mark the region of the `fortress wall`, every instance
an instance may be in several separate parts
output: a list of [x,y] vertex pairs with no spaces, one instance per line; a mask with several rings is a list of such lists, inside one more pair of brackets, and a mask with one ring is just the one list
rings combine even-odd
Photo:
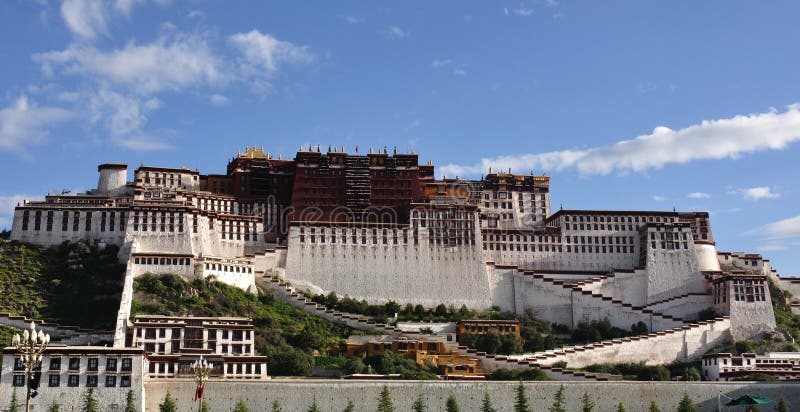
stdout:
[[120,300],[120,307],[118,311],[114,335],[114,340],[113,347],[126,347],[126,340],[130,317],[132,301],[134,295],[132,263],[128,262],[124,280],[123,281],[123,289]]
[[717,256],[717,252],[714,244],[702,243],[695,243],[694,246],[698,264],[698,269],[701,271],[717,271],[721,270],[719,260]]
[[699,312],[714,306],[713,295],[690,295],[677,298],[647,306],[647,308],[656,312],[667,314],[681,318],[685,320],[697,320]]
[[644,306],[647,287],[647,274],[645,270],[636,270],[634,271],[615,271],[613,276],[599,282],[599,287],[595,291],[600,294],[611,297],[636,306]]
[[489,283],[491,301],[491,305],[495,306],[499,306],[502,311],[516,311],[514,285],[514,276],[516,269],[497,268],[494,264],[486,264],[485,269],[488,277]]
[[647,303],[655,302],[692,293],[707,293],[705,279],[698,269],[697,260],[693,249],[685,250],[668,250],[647,248],[646,267],[648,276],[647,297]]
[[516,307],[515,311],[519,314],[530,312],[537,318],[545,320],[573,328],[573,305],[571,289],[545,282],[531,275],[525,275],[515,270],[513,275]]
[[[634,253],[585,253],[565,252],[513,251],[483,250],[485,260],[504,264],[520,266],[529,269],[545,270],[549,269],[582,271],[586,270],[607,271],[619,268],[632,268],[638,265],[638,254]],[[567,246],[563,244],[562,250]]]
[[[228,411],[241,398],[253,412],[270,412],[273,400],[278,400],[284,411],[305,411],[315,399],[321,411],[327,412],[344,410],[349,399],[353,401],[357,412],[375,411],[379,394],[384,386],[388,388],[397,412],[410,412],[412,404],[419,394],[423,395],[430,411],[444,410],[447,397],[454,395],[462,411],[479,411],[484,393],[489,392],[494,408],[500,411],[512,411],[519,382],[397,381],[386,382],[354,381],[285,380],[266,382],[229,382],[212,380],[206,385],[205,396],[211,411]],[[550,407],[560,386],[564,384],[567,410],[580,410],[580,396],[586,393],[596,402],[597,411],[613,411],[620,402],[630,411],[646,411],[652,400],[664,411],[675,411],[684,393],[688,394],[701,412],[712,412],[717,406],[718,392],[731,399],[747,394],[776,399],[785,397],[792,407],[800,404],[800,393],[792,383],[712,382],[586,382],[528,382],[524,384],[532,410],[543,411]],[[198,405],[192,400],[195,386],[191,379],[163,381],[157,380],[146,382],[146,410],[154,412],[168,391],[176,399],[179,412],[194,412]]]
[[645,313],[627,306],[613,303],[611,300],[605,300],[578,292],[574,292],[572,298],[573,298],[572,315],[574,324],[573,327],[578,325],[580,321],[590,322],[594,320],[599,321],[607,318],[610,322],[612,326],[620,328],[624,330],[630,330],[631,326],[641,321],[645,323],[650,331],[659,331],[683,325],[683,322],[663,318],[663,317]]
[[374,303],[383,303],[391,299],[401,304],[410,303],[432,307],[442,303],[485,309],[490,306],[489,284],[482,260],[482,255],[476,246],[446,247],[429,247],[426,234],[420,235],[419,244],[363,244],[319,243],[301,242],[298,227],[290,229],[285,279],[300,287],[307,287],[315,293],[335,291],[339,296],[348,296]]
[[[109,222],[111,209],[106,210],[106,223],[105,230],[101,231],[102,211],[96,208],[92,209],[85,209],[53,210],[53,217],[51,230],[47,231],[47,221],[48,209],[29,209],[29,222],[27,230],[22,230],[24,209],[16,208],[14,214],[10,239],[13,240],[47,247],[59,245],[65,241],[73,242],[92,239],[101,242],[121,246],[125,238],[125,230],[119,230],[118,216],[121,211],[127,213],[127,209],[112,209],[115,213],[114,231],[110,231],[110,226]],[[35,230],[35,214],[37,210],[41,212],[40,230]],[[86,211],[92,211],[90,230],[86,230]],[[74,212],[79,212],[78,230],[73,232]],[[64,212],[68,214],[68,221],[67,230],[62,231],[62,221]]]

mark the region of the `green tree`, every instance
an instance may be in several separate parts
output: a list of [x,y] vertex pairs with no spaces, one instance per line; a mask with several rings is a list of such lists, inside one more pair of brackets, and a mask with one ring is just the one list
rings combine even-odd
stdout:
[[168,391],[160,405],[159,403],[159,412],[177,412],[177,406],[175,401]]
[[343,412],[354,412],[354,404],[352,400],[348,400],[348,403],[346,407]]
[[424,412],[428,409],[427,408],[425,401],[421,393],[419,393],[417,398],[412,405],[412,410],[415,412]]
[[563,384],[562,384],[556,394],[555,400],[553,404],[549,409],[550,412],[566,412],[565,405],[564,392],[564,388]]
[[626,412],[626,410],[623,404],[621,403],[619,403],[617,407],[616,412]]
[[582,404],[582,412],[592,412],[596,405],[594,401],[589,397],[588,392],[585,392],[581,400]]
[[201,400],[200,412],[210,412],[209,406],[207,402],[205,400]]
[[497,412],[495,408],[493,407],[488,391],[485,391],[484,396],[482,403],[481,412]]
[[660,412],[660,410],[657,405],[655,401],[651,401],[648,411],[649,412]]
[[314,399],[311,406],[307,409],[307,412],[321,412],[317,404],[316,399]]
[[748,407],[745,412],[760,412],[760,408],[756,405],[752,405]]
[[698,412],[695,406],[693,401],[686,392],[679,403],[677,412]]
[[524,386],[521,380],[517,389],[517,392],[514,405],[514,412],[532,412],[528,403],[528,399],[527,399]]
[[240,399],[241,400],[238,400],[234,407],[233,412],[249,412],[249,408],[248,407],[244,401]]
[[99,408],[98,403],[94,396],[94,388],[89,388],[84,395],[84,399],[83,412],[98,412]]
[[16,389],[15,387],[12,392],[12,397],[10,402],[8,411],[11,412],[19,412],[20,408],[19,400],[18,399]]
[[60,410],[60,406],[54,402],[48,407],[48,412],[59,412]]
[[446,411],[449,412],[459,412],[459,409],[457,401],[454,395],[452,393],[448,398],[446,402]]
[[379,396],[379,401],[378,405],[377,412],[394,412],[395,410],[389,391],[387,386],[384,385],[382,390]]
[[788,404],[785,398],[781,397],[778,402],[777,405],[777,411],[780,412],[787,412],[789,411],[788,406]]
[[282,412],[281,405],[280,407],[280,403],[278,400],[274,400],[272,404],[272,412]]
[[126,395],[126,405],[124,411],[125,412],[136,412],[135,401],[135,395],[133,391],[134,390],[129,390]]

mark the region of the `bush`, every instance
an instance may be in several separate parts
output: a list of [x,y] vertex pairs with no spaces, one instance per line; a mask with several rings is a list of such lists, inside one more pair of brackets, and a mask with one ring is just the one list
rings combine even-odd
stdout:
[[744,376],[737,377],[732,379],[734,381],[761,381],[763,382],[778,381],[779,379],[770,375],[762,373],[755,373]]
[[500,368],[491,373],[487,378],[487,380],[502,381],[545,381],[550,380],[542,370],[535,368],[517,369],[513,370],[502,368]]

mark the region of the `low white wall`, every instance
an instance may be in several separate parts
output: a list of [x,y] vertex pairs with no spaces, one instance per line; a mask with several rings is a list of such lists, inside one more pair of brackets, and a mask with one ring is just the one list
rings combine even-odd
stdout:
[[700,295],[695,294],[659,302],[645,307],[656,312],[667,314],[678,317],[685,320],[696,320],[700,311],[714,307],[713,295]]

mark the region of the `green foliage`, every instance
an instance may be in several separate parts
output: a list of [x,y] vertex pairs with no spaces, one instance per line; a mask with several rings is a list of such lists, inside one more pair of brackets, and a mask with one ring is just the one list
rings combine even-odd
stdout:
[[125,267],[117,261],[118,247],[109,245],[101,250],[93,241],[65,242],[58,246],[47,248],[28,245],[13,241],[0,240],[0,291],[0,310],[35,318],[40,318],[59,323],[97,329],[112,329],[115,324]]
[[647,325],[644,322],[640,321],[631,326],[631,333],[634,335],[639,335],[647,333],[648,331]]
[[12,396],[9,404],[8,411],[9,412],[20,412],[20,408],[21,406],[18,399],[17,394],[16,388],[14,388],[12,392]]
[[272,404],[272,412],[282,412],[281,405],[280,407],[280,403],[278,400],[274,400]]
[[520,381],[516,391],[516,395],[514,405],[514,412],[532,412],[531,408],[530,408],[523,383]]
[[315,399],[314,399],[311,406],[307,409],[307,412],[321,412],[319,408]]
[[164,399],[160,405],[159,403],[159,412],[177,412],[177,406],[175,401],[168,391]]
[[373,368],[376,373],[383,374],[400,374],[403,379],[420,380],[433,380],[438,379],[437,375],[425,367],[419,365],[413,360],[406,358],[400,354],[390,351],[385,351],[378,354],[365,358],[365,362]]
[[518,369],[512,370],[501,368],[491,373],[487,378],[487,380],[503,381],[545,381],[550,380],[542,370],[535,368]]
[[776,406],[776,408],[777,412],[787,412],[789,411],[788,407],[788,403],[785,398],[781,397],[778,402]]
[[584,412],[592,412],[596,405],[594,401],[592,400],[588,394],[588,392],[585,392],[581,399],[581,411]]
[[773,376],[767,374],[761,373],[754,373],[748,375],[736,377],[731,380],[736,381],[758,381],[765,382],[778,381],[779,379]]
[[135,401],[135,395],[133,391],[134,390],[128,390],[127,394],[126,395],[126,404],[124,410],[124,412],[136,412]]
[[693,401],[686,392],[684,394],[678,406],[677,412],[698,412],[696,407]]
[[249,412],[249,409],[247,405],[242,399],[238,400],[234,407],[233,412]]
[[459,409],[457,401],[454,395],[452,393],[448,398],[446,402],[446,411],[449,412],[459,412]]
[[591,365],[582,370],[597,373],[605,373],[622,375],[624,379],[628,380],[649,381],[666,381],[670,380],[671,376],[669,369],[662,365],[652,366],[645,365],[643,361],[639,363],[603,364]]
[[619,403],[617,407],[616,412],[626,412],[626,410],[623,404],[621,403]]
[[89,388],[84,395],[83,412],[98,412],[99,410],[98,402],[94,396],[94,388]]
[[60,410],[60,406],[54,402],[48,407],[47,411],[50,412],[59,412]]
[[508,355],[522,353],[522,345],[515,335],[511,334],[500,334],[493,332],[489,332],[484,334],[463,334],[458,337],[459,344],[473,348],[479,351],[491,354],[499,354]]
[[4,325],[0,325],[0,347],[11,346],[11,340],[14,334],[21,332],[13,328]]
[[655,401],[653,399],[650,404],[648,410],[648,412],[660,412],[660,410],[657,405]]
[[483,401],[482,400],[481,412],[497,412],[496,410],[493,406],[488,391],[485,391]]
[[795,341],[800,340],[800,316],[793,313],[789,304],[790,294],[777,287],[772,280],[768,277],[768,285],[771,297],[772,305],[777,327],[789,333]]
[[394,412],[395,410],[389,391],[387,386],[384,385],[380,394],[379,397],[377,412]]
[[562,383],[557,392],[553,405],[549,408],[549,412],[566,412],[565,404],[564,391],[564,387]]
[[348,400],[348,403],[346,407],[343,411],[344,412],[354,412],[354,404],[352,400]]
[[208,404],[205,400],[201,400],[200,411],[201,412],[210,412],[210,409]]
[[426,412],[427,408],[427,406],[423,397],[421,393],[419,393],[417,398],[412,405],[412,410],[415,412]]
[[[635,331],[628,331],[612,326],[607,317],[599,321],[594,320],[588,323],[584,321],[579,322],[579,323],[572,333],[572,341],[577,343],[586,342],[595,342],[603,340],[614,339],[633,335],[637,335],[646,332],[647,328],[645,324],[641,322],[632,326]],[[640,332],[642,330],[645,332]]]
[[324,354],[331,353],[335,355],[321,357],[322,366],[330,366],[344,361],[342,357],[336,355],[341,352],[352,329],[331,322],[298,309],[275,298],[272,294],[262,293],[257,296],[233,286],[213,281],[196,280],[188,282],[179,276],[170,274],[158,276],[148,274],[134,280],[135,293],[131,314],[160,314],[206,316],[241,316],[253,318],[256,352],[268,356],[270,365],[270,374],[276,376],[304,376],[309,374],[315,362],[311,354],[314,350]]
[[321,367],[330,368],[337,367],[341,367],[345,364],[348,359],[341,355],[322,355],[314,358],[314,366]]

